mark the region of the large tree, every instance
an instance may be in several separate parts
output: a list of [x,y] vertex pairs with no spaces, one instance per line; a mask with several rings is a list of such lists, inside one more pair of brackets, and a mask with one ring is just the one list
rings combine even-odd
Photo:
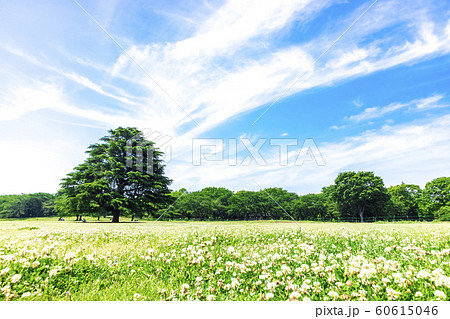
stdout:
[[73,172],[68,174],[62,181],[61,197],[57,202],[59,208],[71,214],[79,216],[88,214],[103,215],[110,212],[113,217],[112,222],[119,222],[119,215],[138,216],[149,214],[168,201],[169,187],[171,181],[164,174],[164,167],[161,159],[162,153],[154,147],[154,143],[145,139],[141,131],[135,128],[119,128],[108,131],[109,135],[101,138],[99,143],[89,146],[86,152],[88,156],[85,162],[74,168]]
[[390,187],[387,190],[391,198],[393,212],[395,216],[404,219],[408,219],[412,218],[414,219],[419,217],[419,201],[422,195],[422,191],[418,185],[401,183],[403,184]]
[[361,222],[364,222],[364,216],[378,217],[383,212],[389,200],[389,196],[382,180],[381,177],[375,176],[373,172],[344,172],[339,174],[335,180],[335,186],[333,192],[333,196],[343,216],[351,217],[359,215]]
[[293,202],[293,206],[294,218],[298,220],[320,220],[324,219],[328,217],[327,210],[327,200],[324,194],[309,194],[298,197],[300,198]]
[[446,206],[450,206],[450,177],[441,177],[433,180],[427,183],[423,192],[422,204],[424,208],[430,215],[434,214],[435,217],[440,218],[440,213],[441,208]]

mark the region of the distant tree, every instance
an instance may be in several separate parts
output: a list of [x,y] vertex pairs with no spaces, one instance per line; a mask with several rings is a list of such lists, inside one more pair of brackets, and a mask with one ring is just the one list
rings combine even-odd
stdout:
[[267,219],[271,217],[270,213],[271,213],[268,209],[268,200],[271,200],[266,196],[264,196],[261,192],[247,191],[239,191],[234,193],[229,202],[229,215],[231,219],[239,220],[260,219]]
[[348,217],[359,216],[361,222],[364,222],[364,217],[378,216],[379,214],[383,212],[389,200],[389,196],[382,180],[381,177],[375,176],[373,172],[344,172],[339,174],[335,180],[335,185],[333,195],[334,200],[337,202],[339,209],[343,215]]
[[448,206],[442,206],[440,209],[440,220],[443,221],[450,221],[450,205],[446,205]]
[[331,186],[324,187],[322,188],[322,192],[325,203],[326,209],[326,214],[327,218],[330,218],[334,220],[339,220],[341,216],[338,205],[333,196],[335,187],[335,185],[329,185]]
[[264,198],[264,204],[266,215],[270,216],[274,219],[290,219],[293,214],[293,204],[299,197],[297,194],[289,192],[281,188],[277,188],[273,187],[264,189],[259,192],[261,197]]
[[293,204],[293,208],[295,219],[302,220],[320,220],[328,218],[327,209],[327,202],[326,198],[324,194],[308,194],[299,197]]
[[0,217],[5,218],[26,218],[33,217],[50,216],[55,215],[53,207],[54,195],[45,193],[37,193],[33,194],[9,195],[0,196]]
[[173,219],[174,218],[193,218],[201,220],[213,220],[228,219],[228,208],[229,200],[233,193],[229,190],[224,188],[208,187],[198,191],[189,193],[184,189],[171,193],[174,203],[167,212],[167,218]]
[[61,186],[62,190],[61,197],[57,202],[57,207],[72,215],[93,214],[97,216],[106,212],[113,214],[112,222],[119,222],[119,216],[124,215],[131,216],[149,214],[157,210],[159,206],[164,205],[168,199],[170,181],[164,174],[164,167],[160,158],[163,153],[154,148],[154,143],[145,139],[141,131],[135,128],[118,128],[107,132],[110,134],[100,139],[101,142],[89,146],[87,151],[88,157],[84,162],[78,166],[62,180]]
[[433,180],[427,183],[423,192],[422,204],[425,211],[427,211],[430,215],[433,214],[438,219],[440,214],[440,209],[445,206],[450,206],[450,177],[441,177]]
[[414,219],[418,218],[420,213],[419,202],[422,195],[422,191],[418,185],[401,183],[403,184],[390,187],[387,190],[392,202],[392,207],[393,213],[400,218],[405,219]]

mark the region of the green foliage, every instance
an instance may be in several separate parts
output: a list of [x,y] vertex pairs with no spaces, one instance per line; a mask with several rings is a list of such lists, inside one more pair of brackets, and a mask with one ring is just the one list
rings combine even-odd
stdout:
[[328,215],[326,198],[324,194],[309,194],[302,196],[293,203],[294,210],[294,215],[295,219],[300,220],[322,220],[327,219]]
[[390,187],[387,190],[391,198],[391,202],[392,208],[390,209],[390,213],[400,218],[405,219],[417,219],[421,214],[419,206],[420,200],[422,196],[422,191],[418,185],[410,184],[403,184]]
[[54,209],[54,195],[45,193],[37,193],[33,194],[9,195],[0,196],[0,218],[20,218],[41,217],[57,215]]
[[200,191],[188,192],[185,189],[171,193],[174,203],[167,212],[165,217],[171,219],[192,218],[200,220],[243,220],[266,219],[290,219],[290,211],[294,201],[299,197],[294,193],[290,193],[280,188],[270,188],[256,192],[252,191],[239,191],[235,193],[225,188],[219,188],[209,187]]
[[239,191],[234,193],[224,188],[206,188],[200,191],[188,192],[184,189],[171,194],[173,204],[163,218],[170,219],[227,220],[284,219],[306,220],[341,221],[412,220],[434,220],[434,214],[439,218],[438,210],[427,216],[427,208],[432,207],[431,202],[446,203],[445,198],[445,177],[435,182],[427,184],[429,189],[426,193],[417,185],[404,183],[386,189],[382,179],[371,172],[347,172],[339,174],[334,184],[323,188],[320,194],[309,194],[301,196],[279,188],[269,188],[258,191]]
[[108,131],[109,135],[100,139],[101,142],[89,146],[87,151],[88,157],[85,162],[79,165],[62,180],[60,195],[56,202],[56,206],[61,214],[78,216],[85,215],[101,216],[111,213],[113,217],[113,222],[119,222],[119,215],[138,216],[150,215],[168,201],[170,180],[164,176],[164,167],[160,158],[163,153],[154,148],[154,143],[146,140],[137,128],[119,128]]
[[450,177],[441,177],[433,180],[427,183],[423,192],[422,202],[422,206],[425,213],[429,216],[434,216],[435,218],[439,218],[439,212],[442,207],[446,206],[450,206]]
[[77,301],[100,300],[129,301],[133,300],[162,301],[183,300],[252,301],[263,300],[362,301],[426,301],[449,300],[450,288],[448,282],[449,263],[450,223],[408,225],[401,224],[379,225],[347,225],[302,223],[300,230],[298,223],[246,222],[213,223],[209,222],[153,222],[136,225],[105,225],[64,223],[33,221],[4,222],[0,226],[0,277],[2,285],[0,300],[22,301],[69,300]]
[[335,181],[335,187],[333,193],[333,197],[338,205],[339,210],[344,217],[354,217],[359,216],[361,222],[364,222],[364,217],[375,217],[383,214],[389,200],[389,196],[382,180],[381,177],[375,176],[373,172],[343,172],[338,175]]
[[450,221],[450,205],[448,206],[444,206],[440,208],[440,213],[439,211],[440,216],[440,220],[443,221]]

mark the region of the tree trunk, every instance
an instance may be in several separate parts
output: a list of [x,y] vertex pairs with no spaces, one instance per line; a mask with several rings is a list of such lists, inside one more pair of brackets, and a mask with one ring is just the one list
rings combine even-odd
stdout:
[[131,221],[134,221],[134,215],[132,215]]
[[100,216],[98,216],[98,222],[100,220]]
[[76,221],[79,221],[79,215],[76,215]]
[[112,222],[114,223],[118,223],[119,221],[119,211],[113,211],[113,217]]
[[362,207],[362,209],[360,206],[359,210],[360,220],[362,224],[364,221],[363,215],[364,213],[364,208],[366,207]]

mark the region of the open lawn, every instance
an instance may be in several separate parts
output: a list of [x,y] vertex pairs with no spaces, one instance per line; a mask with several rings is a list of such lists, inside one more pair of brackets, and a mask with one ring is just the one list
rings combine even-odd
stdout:
[[279,300],[448,300],[450,296],[450,223],[355,224],[333,223],[303,223],[267,221],[233,222],[164,222],[143,221],[114,224],[89,219],[87,223],[74,222],[72,218],[60,223],[55,218],[0,221],[0,300]]

